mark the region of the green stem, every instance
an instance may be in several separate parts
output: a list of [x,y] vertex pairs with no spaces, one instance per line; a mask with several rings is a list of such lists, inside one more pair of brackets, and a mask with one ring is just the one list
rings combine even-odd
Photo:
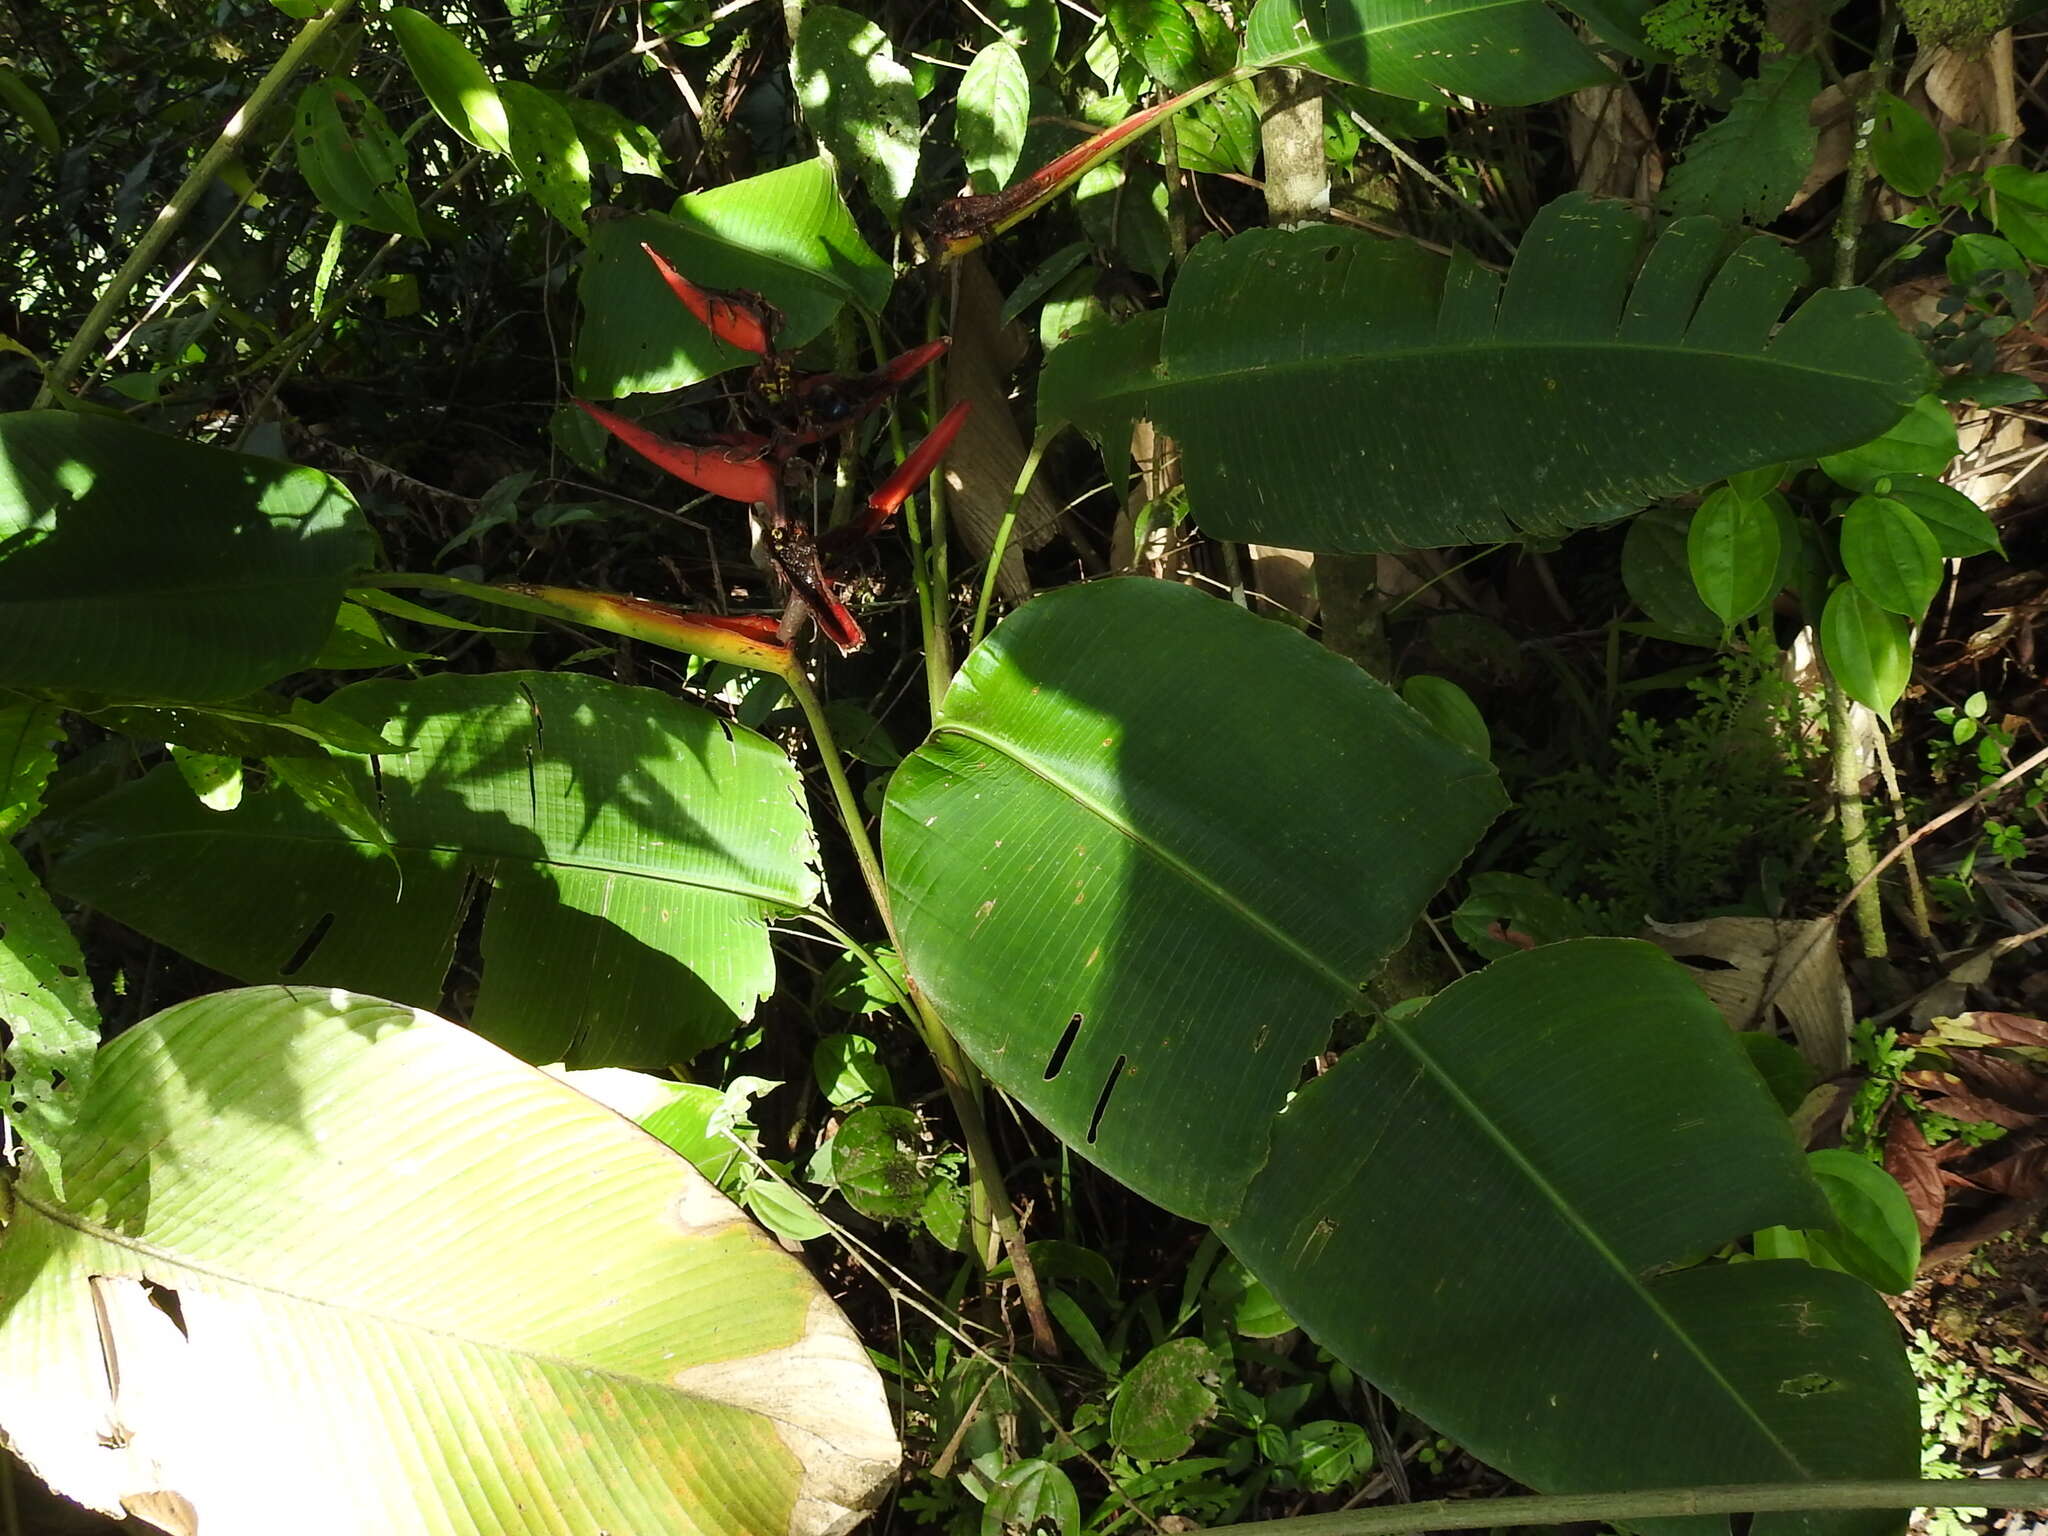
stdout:
[[76,334],[50,369],[34,402],[38,408],[51,404],[58,393],[68,389],[94,351],[104,342],[104,332],[145,274],[153,267],[180,226],[197,205],[201,195],[290,80],[313,47],[349,9],[354,0],[335,0],[328,10],[308,20],[169,199],[104,290]]
[[895,934],[888,894],[877,850],[867,830],[863,810],[847,776],[842,757],[818,695],[800,668],[792,668],[783,680],[806,717],[840,816],[844,823],[865,883],[894,944]]
[[[1057,1354],[1057,1344],[1026,1245],[1010,1205],[981,1106],[978,1075],[930,1006],[913,988],[898,995],[936,1065],[963,1135],[975,1197],[976,1254],[986,1263],[988,1247],[985,1235],[992,1227],[1009,1256],[1039,1353],[1049,1359]],[[901,953],[880,862],[817,693],[800,671],[784,678],[810,726],[825,772],[864,878],[893,945]],[[811,915],[865,958],[874,972],[886,976],[868,953],[825,918]]]
[[1876,881],[1867,880],[1876,863],[1862,796],[1857,749],[1856,708],[1823,661],[1822,670],[1829,724],[1828,739],[1831,790],[1839,820],[1846,872],[1857,891],[1854,908],[1866,958],[1879,958],[1887,953],[1881,897]]
[[1273,1536],[1390,1536],[1395,1533],[1459,1530],[1575,1522],[1625,1523],[1664,1517],[1815,1510],[1958,1508],[2048,1510],[2048,1481],[1974,1478],[1965,1480],[1808,1482],[1789,1484],[1723,1485],[1650,1491],[1434,1501],[1215,1527],[1214,1532],[1269,1533]]
[[1056,432],[1042,432],[1035,437],[1014,485],[1011,497],[994,539],[986,566],[970,634],[968,650],[979,645],[986,630],[992,597],[1023,500],[1028,493],[1044,454]]
[[[926,653],[928,685],[931,711],[935,719],[953,674],[948,523],[943,465],[934,466],[928,485],[930,584],[933,622]],[[935,427],[944,415],[943,373],[936,361],[927,371],[927,427]],[[935,284],[928,303],[926,330],[928,340],[942,335],[940,287]]]
[[1886,88],[1901,24],[1896,12],[1887,17],[1868,76],[1855,105],[1855,130],[1850,159],[1845,172],[1841,203],[1833,232],[1834,248],[1833,286],[1839,287],[1855,286],[1855,267],[1872,158],[1871,148],[1876,126],[1877,98]]

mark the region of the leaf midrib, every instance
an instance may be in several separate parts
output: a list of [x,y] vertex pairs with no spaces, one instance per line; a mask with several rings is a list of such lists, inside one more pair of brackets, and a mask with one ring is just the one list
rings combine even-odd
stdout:
[[[578,863],[559,858],[481,851],[461,846],[393,839],[389,845],[394,852],[417,856],[443,853],[469,862],[522,864],[532,867],[623,876],[717,894],[738,896],[783,911],[803,910],[811,898],[796,899],[783,892],[651,872],[641,868],[595,861]],[[383,857],[384,847],[336,829],[339,835],[330,838],[289,831],[266,832],[198,827],[152,831],[121,839],[123,847],[147,840],[169,843],[176,840],[243,837],[266,843],[323,848],[351,847],[367,855],[372,864]],[[81,847],[81,857],[97,850]]]
[[[1403,1026],[1383,1019],[1382,1024],[1480,1132],[1494,1143],[1544,1200],[1581,1237],[1587,1248],[1639,1296],[1644,1306],[1785,1459],[1804,1476],[1812,1475],[1783,1439],[1653,1295],[1644,1280],[1605,1243],[1555,1187]],[[940,721],[932,736],[950,734],[978,743],[1067,798],[1227,910],[1241,914],[1249,924],[1343,994],[1357,991],[1358,985],[1202,873],[1065,780],[1021,754],[1009,742],[986,731],[955,721]],[[1244,1194],[1259,1175],[1256,1171],[1246,1180]]]
[[[367,1320],[392,1331],[424,1335],[467,1347],[485,1349],[559,1368],[563,1372],[656,1389],[680,1398],[731,1408],[738,1406],[717,1398],[693,1393],[660,1378],[639,1375],[479,1335],[472,1335],[364,1306],[297,1291],[195,1261],[189,1257],[99,1225],[30,1195],[17,1184],[13,1191],[14,1199],[56,1226],[173,1268],[344,1317]],[[776,1423],[773,1416],[747,1407],[741,1410]],[[733,1223],[746,1224],[747,1218],[735,1207]]]
[[1811,1478],[1812,1471],[1695,1340],[1657,1300],[1648,1284],[1580,1216],[1577,1209],[1520,1151],[1518,1147],[1461,1087],[1451,1074],[1422,1043],[1404,1021],[1382,1015],[1379,1027],[1392,1036],[1465,1117],[1488,1138],[1543,1198],[1583,1240],[1586,1246],[1634,1291],[1646,1309],[1684,1349],[1800,1476]]

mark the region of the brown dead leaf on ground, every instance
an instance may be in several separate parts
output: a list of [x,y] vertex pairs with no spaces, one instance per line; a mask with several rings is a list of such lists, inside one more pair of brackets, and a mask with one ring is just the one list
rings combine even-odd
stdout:
[[1947,1191],[1935,1152],[1910,1114],[1893,1114],[1888,1125],[1883,1158],[1885,1168],[1904,1190],[1913,1209],[1923,1244],[1931,1238],[1938,1227],[1947,1202]]

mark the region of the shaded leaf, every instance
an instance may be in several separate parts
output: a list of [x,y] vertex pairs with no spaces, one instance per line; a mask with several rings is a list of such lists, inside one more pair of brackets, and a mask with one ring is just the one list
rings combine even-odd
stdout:
[[1056,1464],[1033,1458],[1009,1466],[990,1483],[982,1520],[982,1536],[1004,1536],[1008,1533],[1040,1533],[1049,1529],[1056,1536],[1077,1536],[1082,1529],[1079,1496],[1065,1471]]
[[106,418],[54,411],[0,415],[0,686],[82,690],[118,699],[227,700],[310,664],[330,632],[348,575],[370,563],[371,542],[360,514],[341,484],[316,470],[189,443]]
[[1895,474],[1939,477],[1959,452],[1955,422],[1950,407],[1936,395],[1924,395],[1913,402],[1909,411],[1882,435],[1844,452],[1819,456],[1820,468],[1840,485],[1861,492],[1876,491],[1880,480]]
[[818,5],[805,9],[792,52],[791,71],[806,123],[835,158],[853,168],[893,227],[915,178],[919,156],[919,121],[917,100],[909,72],[897,63],[888,37],[872,22],[854,12],[836,6]]
[[1913,1285],[1920,1257],[1920,1237],[1913,1205],[1892,1175],[1860,1155],[1838,1148],[1809,1153],[1808,1163],[1827,1198],[1835,1219],[1833,1230],[1808,1233],[1808,1239],[1817,1255],[1880,1290],[1898,1295]]
[[[1366,551],[1559,534],[1763,462],[1809,457],[1894,423],[1925,383],[1920,351],[1868,291],[1831,289],[1815,295],[1781,326],[1778,317],[1801,276],[1798,260],[1776,243],[1757,238],[1720,263],[1722,228],[1711,220],[1678,220],[1632,282],[1643,226],[1626,208],[1571,195],[1542,211],[1506,281],[1464,259],[1446,265],[1415,247],[1343,230],[1262,231],[1199,243],[1171,292],[1157,372],[1097,387],[1086,405],[1098,419],[1147,412],[1182,444],[1192,512],[1211,535],[1304,549]],[[1337,423],[1304,400],[1372,402]]]
[[1937,1158],[1912,1115],[1900,1111],[1888,1117],[1883,1154],[1884,1170],[1897,1182],[1907,1196],[1917,1222],[1919,1238],[1923,1243],[1930,1239],[1940,1224],[1947,1195]]
[[914,1112],[892,1106],[873,1105],[855,1111],[842,1123],[830,1144],[833,1179],[842,1194],[861,1214],[878,1219],[916,1219],[925,1203],[926,1183],[917,1156],[922,1131]]
[[299,168],[323,208],[339,220],[390,233],[424,237],[406,179],[408,159],[405,147],[373,100],[348,78],[336,76],[312,83],[300,94],[295,115],[294,144]]
[[1106,0],[1103,14],[1118,45],[1160,85],[1175,94],[1192,88],[1207,76],[1201,56],[1201,42],[1187,8],[1178,0]]
[[1693,515],[1687,531],[1687,560],[1696,593],[1725,627],[1755,614],[1776,593],[1781,565],[1781,543],[1777,516],[1769,503],[1744,497],[1729,486],[1710,494]]
[[1872,162],[1879,174],[1897,191],[1906,197],[1921,197],[1932,191],[1941,178],[1945,156],[1942,137],[1933,124],[1913,106],[1889,92],[1882,92],[1876,100],[1876,120],[1870,146]]
[[217,968],[248,979],[287,979],[310,985],[371,985],[402,1000],[439,998],[466,909],[483,901],[482,974],[470,1026],[525,1059],[584,1065],[666,1065],[728,1037],[774,984],[765,915],[807,905],[817,892],[810,831],[794,769],[773,743],[669,697],[576,674],[508,673],[355,684],[331,697],[329,708],[397,738],[403,753],[337,763],[357,801],[379,811],[395,858],[274,786],[227,813],[206,812],[162,769],[86,810],[55,876],[61,889]]
[[1930,530],[1942,557],[1957,558],[2003,549],[1995,525],[1972,499],[1935,478],[1922,475],[1893,475],[1886,495],[1910,509]]
[[1818,130],[1809,118],[1809,106],[1821,87],[1820,65],[1811,55],[1794,54],[1765,59],[1756,78],[1746,83],[1725,117],[1696,135],[1666,181],[1660,204],[1672,214],[1708,214],[1729,225],[1771,222],[1788,208],[1812,165]]
[[1220,1366],[1214,1353],[1198,1338],[1180,1338],[1167,1341],[1146,1354],[1125,1376],[1112,1403],[1109,1428],[1111,1442],[1127,1454],[1141,1460],[1168,1461],[1185,1455],[1193,1446],[1195,1433],[1215,1409],[1217,1398],[1211,1387]]

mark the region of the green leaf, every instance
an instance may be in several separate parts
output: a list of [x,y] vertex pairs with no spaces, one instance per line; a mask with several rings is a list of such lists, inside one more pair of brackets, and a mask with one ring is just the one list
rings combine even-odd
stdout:
[[1623,543],[1621,573],[1626,592],[1653,624],[1671,635],[1710,643],[1718,638],[1721,626],[1716,614],[1704,604],[1693,578],[1689,556],[1689,537],[1693,511],[1667,504],[1649,508],[1631,521]]
[[0,108],[12,113],[48,154],[55,155],[63,150],[64,140],[53,115],[39,93],[18,70],[8,65],[0,64]]
[[1939,588],[1943,569],[1940,547],[1928,526],[1902,503],[1888,497],[1859,496],[1845,512],[1840,536],[1840,550],[1845,570],[1858,589],[1876,604],[1915,621],[1921,617]]
[[1184,112],[1176,122],[1178,154],[1183,169],[1220,174],[1253,175],[1261,148],[1259,110],[1255,87],[1249,82],[1241,82],[1225,87]]
[[1943,557],[1963,558],[1983,552],[2003,551],[1996,527],[1979,506],[1967,496],[1933,477],[1920,475],[1892,475],[1887,496],[1905,505],[1928,526]]
[[1781,540],[1776,512],[1768,502],[1746,498],[1725,486],[1708,496],[1693,515],[1687,534],[1687,562],[1697,594],[1725,628],[1757,612],[1775,594],[1781,566]]
[[915,1112],[891,1106],[868,1106],[848,1115],[831,1141],[831,1161],[834,1183],[858,1212],[875,1219],[909,1220],[917,1218],[925,1202],[927,1181],[918,1163],[921,1128]]
[[1882,716],[1888,716],[1911,676],[1911,640],[1906,619],[1885,609],[1850,581],[1839,584],[1828,597],[1822,616],[1821,647],[1825,662],[1847,693]]
[[424,238],[406,178],[408,159],[405,147],[373,100],[346,77],[334,76],[308,85],[297,100],[294,140],[298,166],[323,208],[341,222]]
[[658,136],[652,129],[629,118],[601,101],[565,93],[552,93],[572,119],[590,162],[614,167],[625,173],[664,179],[661,162],[664,157]]
[[225,701],[311,663],[331,630],[347,576],[370,562],[371,540],[359,512],[340,483],[315,470],[181,441],[107,418],[52,411],[0,415],[0,686],[87,691],[116,698]]
[[804,10],[792,52],[791,73],[807,125],[833,156],[853,168],[893,228],[916,176],[919,155],[919,120],[917,100],[909,72],[897,63],[889,39],[876,25],[851,10],[820,4]]
[[1942,139],[1934,125],[1913,106],[1887,91],[1876,97],[1876,121],[1869,149],[1875,169],[1894,190],[1907,197],[1921,197],[1932,191],[1941,178],[1945,157]]
[[1449,94],[1500,105],[1522,105],[1555,98],[1582,87],[1612,83],[1613,76],[1554,13],[1536,0],[1456,0],[1448,5],[1430,0],[1259,0],[1247,23],[1244,64],[1253,68],[1299,67],[1394,96],[1430,101]]
[[[1030,80],[1040,80],[1052,62],[1060,39],[1060,15],[1056,0],[983,0],[972,13],[976,21],[970,32],[982,47],[997,40],[1016,48]],[[995,32],[979,24],[984,20],[995,24]]]
[[1788,250],[1759,237],[1716,268],[1724,237],[1714,220],[1677,220],[1631,283],[1644,225],[1622,206],[1570,195],[1539,214],[1506,281],[1462,258],[1449,266],[1411,245],[1339,229],[1264,230],[1198,244],[1171,291],[1157,373],[1099,384],[1088,407],[1098,419],[1146,411],[1181,444],[1193,515],[1212,536],[1315,550],[1368,551],[1555,535],[1764,462],[1804,458],[1867,438],[1897,420],[1926,382],[1926,362],[1874,295],[1862,290],[1824,290],[1777,324],[1803,269]]
[[1789,1116],[1795,1113],[1815,1083],[1815,1073],[1794,1045],[1762,1030],[1737,1031],[1736,1041],[1771,1092],[1782,1113]]
[[1913,402],[1910,411],[1883,434],[1845,452],[1820,456],[1820,468],[1840,485],[1861,492],[1875,491],[1879,479],[1898,474],[1940,476],[1959,451],[1954,417],[1948,405],[1935,395],[1924,395]]
[[1818,62],[1810,54],[1783,55],[1763,61],[1757,77],[1744,85],[1725,118],[1695,136],[1665,184],[1661,202],[1666,211],[1679,215],[1708,214],[1727,224],[1769,223],[1783,213],[1796,195],[1812,163],[1818,132],[1809,117],[1809,106],[1822,87]]
[[1833,1229],[1806,1233],[1815,1256],[1883,1291],[1898,1294],[1910,1289],[1916,1278],[1921,1249],[1918,1224],[1909,1198],[1891,1174],[1859,1155],[1840,1148],[1809,1153],[1809,1165],[1827,1197],[1834,1217]]
[[678,1082],[622,1068],[575,1070],[548,1067],[550,1074],[622,1115],[685,1158],[724,1193],[735,1199],[756,1182],[756,1166],[746,1155],[731,1126],[732,1091],[709,1085]]
[[1201,42],[1188,11],[1179,0],[1106,0],[1103,11],[1114,38],[1125,54],[1136,61],[1154,81],[1173,94],[1189,90],[1206,78],[1201,57]]
[[1981,273],[1992,271],[2022,274],[2026,271],[2026,261],[2010,243],[1995,236],[1973,233],[1957,235],[1951,244],[1944,264],[1950,280],[1959,285],[1966,284]]
[[184,1003],[118,1036],[60,1149],[74,1174],[62,1198],[35,1168],[20,1182],[0,1259],[1,1428],[14,1451],[61,1494],[117,1517],[145,1500],[189,1511],[185,1530],[267,1531],[316,1522],[338,1532],[444,1529],[820,1534],[850,1526],[893,1480],[899,1456],[881,1383],[845,1321],[809,1274],[681,1160],[610,1110],[446,1021],[374,1000],[316,989],[258,988]]
[[1180,1338],[1167,1341],[1144,1356],[1126,1375],[1111,1406],[1109,1430],[1112,1445],[1140,1460],[1169,1461],[1185,1455],[1193,1446],[1196,1431],[1214,1411],[1217,1400],[1211,1386],[1220,1368],[1214,1352],[1198,1338]]
[[892,777],[883,820],[891,897],[909,973],[983,1070],[1082,1154],[1161,1204],[1201,1219],[1228,1213],[1260,1155],[1270,1121],[1330,1028],[1503,802],[1496,775],[1362,672],[1294,630],[1176,584],[1133,579],[1062,589],[1028,602],[974,651],[950,689],[932,734]]
[[562,104],[546,92],[519,81],[507,81],[498,89],[509,122],[509,153],[527,189],[544,210],[580,238],[588,234],[585,212],[591,202],[591,170],[589,157],[574,119]]
[[0,836],[0,1024],[4,1024],[6,1081],[0,1084],[0,1113],[24,1146],[34,1153],[61,1198],[72,1151],[63,1144],[94,1076],[94,1054],[99,1044],[99,1018],[78,942],[13,844]]
[[1992,194],[1988,207],[1996,229],[2031,262],[2048,265],[2048,173],[2026,171],[2015,165],[1994,166],[1984,173],[1984,183]]
[[218,969],[249,979],[368,987],[405,1001],[440,998],[467,907],[483,901],[482,975],[469,1024],[524,1059],[584,1065],[667,1065],[730,1036],[775,982],[764,917],[811,903],[818,889],[801,789],[787,757],[769,741],[661,694],[573,674],[509,673],[359,683],[332,696],[328,708],[398,740],[401,754],[339,763],[358,800],[379,810],[395,859],[274,786],[222,815],[202,809],[162,770],[86,809],[55,875],[59,888]]
[[57,708],[25,698],[0,695],[0,839],[12,838],[41,811],[43,791],[58,763],[54,746],[65,738]]
[[1422,715],[1445,736],[1481,760],[1491,760],[1491,736],[1483,716],[1464,689],[1447,679],[1426,674],[1417,674],[1402,681],[1401,692],[1402,699]]
[[956,102],[956,133],[962,155],[978,193],[996,192],[1009,183],[1017,165],[1029,118],[1030,82],[1020,55],[1009,43],[996,42],[979,51],[961,79]]
[[813,1072],[820,1091],[834,1108],[846,1108],[867,1099],[887,1103],[894,1095],[890,1074],[880,1061],[876,1043],[863,1036],[843,1032],[824,1035],[813,1049]]
[[456,34],[416,9],[398,5],[387,13],[407,64],[435,112],[460,137],[476,147],[498,154],[512,153],[508,116],[495,85],[479,61]]
[[652,244],[683,274],[703,287],[757,291],[783,312],[785,323],[778,340],[785,349],[801,346],[824,331],[846,303],[876,313],[886,304],[892,283],[890,268],[864,244],[823,160],[815,159],[679,199],[671,214],[606,219],[594,226],[578,289],[586,316],[572,361],[576,392],[592,400],[671,390],[759,360],[716,340],[672,295],[639,247]]
[[[1549,1492],[1912,1474],[1919,1450],[1914,1388],[1889,1312],[1864,1285],[1796,1263],[1693,1264],[1699,1255],[1770,1222],[1810,1224],[1826,1207],[1784,1120],[1715,1009],[1675,962],[1634,941],[1580,940],[1513,955],[1447,988],[1414,1017],[1384,1016],[1372,1036],[1306,1085],[1273,1124],[1271,1148],[1222,1236],[1314,1338],[1439,1431],[1514,1478]],[[1887,1533],[1897,1517],[1873,1512],[1758,1517],[1758,1535]]]
[[871,966],[863,956],[849,951],[832,964],[821,980],[820,991],[829,1005],[848,1012],[869,1015],[882,1012],[899,1004],[905,995],[907,985],[900,959],[893,950],[883,945],[875,951],[876,966]]
[[1067,1473],[1055,1463],[1033,1458],[1013,1463],[990,1483],[982,1517],[981,1536],[1008,1536],[1015,1532],[1041,1533],[1050,1529],[1054,1536],[1080,1536],[1082,1521],[1078,1495]]
[[210,810],[232,810],[241,803],[245,787],[243,764],[239,758],[195,752],[190,749],[174,745],[169,750],[173,766],[197,799]]

